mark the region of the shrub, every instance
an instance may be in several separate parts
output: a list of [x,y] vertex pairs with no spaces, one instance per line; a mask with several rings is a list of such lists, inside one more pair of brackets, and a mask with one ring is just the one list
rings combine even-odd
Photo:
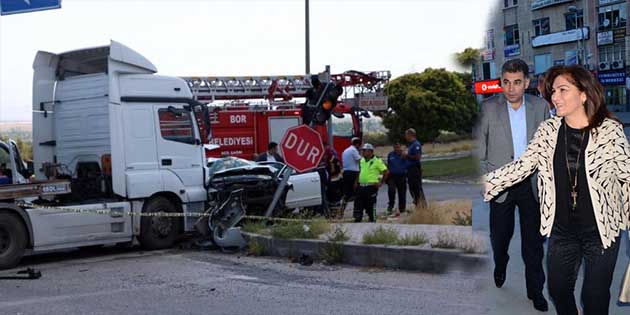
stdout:
[[437,233],[437,239],[433,242],[431,243],[431,247],[436,248],[452,249],[457,248],[457,238],[453,235],[450,234],[446,231],[442,230]]
[[247,252],[249,255],[256,256],[264,256],[266,252],[266,249],[265,244],[256,240],[253,239],[249,241],[248,246]]
[[316,220],[308,223],[304,222],[291,222],[276,224],[271,227],[271,234],[274,238],[285,239],[317,239],[322,234],[326,233],[331,228],[328,222],[321,220]]
[[363,244],[380,244],[393,245],[397,244],[398,240],[398,232],[394,228],[388,227],[386,228],[381,226],[363,235]]
[[325,263],[329,264],[333,264],[342,263],[344,255],[343,247],[343,243],[333,242],[329,242],[321,249],[320,256]]
[[332,232],[327,236],[327,240],[330,242],[345,242],[349,240],[350,238],[346,229],[341,225],[335,225]]
[[400,237],[397,242],[397,245],[406,246],[415,246],[427,243],[427,238],[426,234],[421,232],[422,233],[418,233],[410,234]]
[[260,234],[263,230],[267,229],[267,225],[265,221],[249,221],[243,224],[241,229],[243,232]]

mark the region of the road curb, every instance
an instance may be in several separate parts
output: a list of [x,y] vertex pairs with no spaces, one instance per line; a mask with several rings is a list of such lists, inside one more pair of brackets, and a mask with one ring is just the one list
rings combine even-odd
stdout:
[[[358,266],[369,267],[381,267],[406,270],[411,270],[429,273],[444,273],[450,271],[478,272],[484,268],[489,259],[488,255],[468,254],[460,250],[448,249],[430,249],[407,246],[373,245],[369,245],[350,243],[337,243],[344,248],[342,263]],[[313,240],[295,239],[291,240],[281,239],[275,239],[269,236],[251,233],[241,232],[247,241],[255,240],[265,247],[265,255],[285,257],[299,257],[305,254],[315,259],[320,259],[320,253],[331,243],[321,240]]]

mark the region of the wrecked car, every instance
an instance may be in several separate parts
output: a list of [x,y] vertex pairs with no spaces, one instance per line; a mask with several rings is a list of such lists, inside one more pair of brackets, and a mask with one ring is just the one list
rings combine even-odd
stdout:
[[[227,157],[223,158],[208,158],[208,165],[210,173],[210,198],[212,202],[218,203],[228,197],[230,191],[243,188],[243,203],[246,208],[247,214],[254,215],[260,215],[264,214],[272,200],[274,194],[281,181],[285,165],[281,163],[259,163],[235,157]],[[317,172],[297,173],[293,172],[285,189],[274,211],[274,216],[280,216],[295,209],[313,208],[321,205],[320,179]]]

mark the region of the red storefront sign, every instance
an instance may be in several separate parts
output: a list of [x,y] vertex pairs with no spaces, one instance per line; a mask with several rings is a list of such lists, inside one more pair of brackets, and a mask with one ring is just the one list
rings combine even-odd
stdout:
[[491,94],[498,93],[502,92],[502,89],[500,85],[500,81],[498,80],[488,80],[486,81],[481,81],[475,82],[474,88],[475,92],[475,94]]

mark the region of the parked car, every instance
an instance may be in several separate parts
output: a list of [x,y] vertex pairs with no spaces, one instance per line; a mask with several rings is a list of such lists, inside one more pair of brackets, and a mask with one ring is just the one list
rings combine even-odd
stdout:
[[[228,195],[230,191],[240,188],[244,189],[244,201],[248,214],[264,214],[272,200],[274,194],[282,178],[283,171],[286,166],[278,162],[256,162],[234,157],[208,158],[211,191],[210,196],[213,201],[219,202]],[[290,177],[287,187],[274,211],[274,215],[280,215],[291,209],[316,207],[321,205],[320,179],[317,172],[294,173]]]

